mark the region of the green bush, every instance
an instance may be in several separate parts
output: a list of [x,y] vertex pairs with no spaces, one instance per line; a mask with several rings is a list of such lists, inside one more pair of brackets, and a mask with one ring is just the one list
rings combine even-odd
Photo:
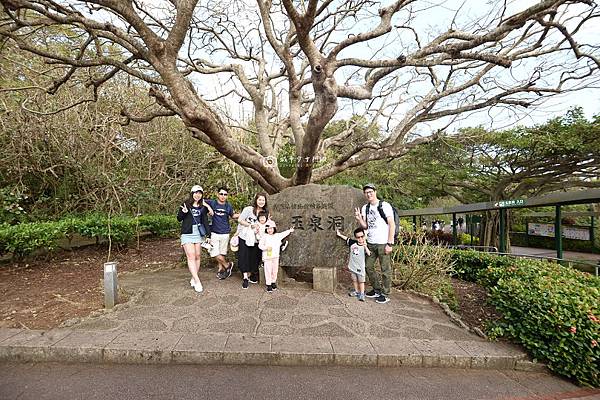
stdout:
[[21,256],[30,254],[39,249],[44,249],[53,250],[58,246],[58,242],[64,235],[59,225],[52,222],[41,222],[37,223],[30,223],[10,226],[4,225],[0,230],[0,254],[11,253],[17,256]]
[[600,278],[557,264],[548,262],[497,256],[490,254],[452,250],[451,257],[456,263],[455,272],[464,279],[476,281],[489,289],[490,301],[504,317],[488,331],[492,337],[508,337],[520,343],[537,359],[546,361],[550,369],[562,375],[575,379],[582,384],[600,387],[600,311],[598,307],[600,296]]
[[164,237],[169,236],[174,233],[178,231],[180,225],[174,216],[164,215],[144,215],[139,217],[138,216],[139,228],[138,226],[139,231],[145,231],[150,232],[157,236]]
[[60,240],[65,238],[70,240],[76,234],[90,238],[95,238],[98,242],[102,239],[109,239],[114,245],[124,245],[134,237],[137,232],[147,231],[160,236],[166,236],[174,232],[178,226],[175,216],[155,215],[144,216],[137,218],[125,216],[115,216],[110,218],[105,215],[93,214],[81,218],[71,217],[55,222],[24,223],[17,225],[0,224],[0,254],[12,253],[16,256],[22,256],[30,254],[39,249],[53,250],[57,248]]

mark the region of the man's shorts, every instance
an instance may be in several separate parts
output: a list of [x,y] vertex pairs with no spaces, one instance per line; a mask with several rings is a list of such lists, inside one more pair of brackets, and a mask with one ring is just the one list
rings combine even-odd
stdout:
[[215,257],[219,255],[227,255],[227,253],[229,242],[229,234],[221,234],[211,233],[211,244],[213,245],[212,249],[209,253],[211,257]]
[[353,282],[365,283],[366,279],[366,276],[364,275],[360,275],[356,273],[351,271],[351,277]]

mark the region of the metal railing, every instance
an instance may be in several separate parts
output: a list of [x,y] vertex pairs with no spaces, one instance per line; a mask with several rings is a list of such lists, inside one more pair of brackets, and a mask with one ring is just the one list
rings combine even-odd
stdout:
[[486,252],[492,252],[498,255],[502,255],[525,258],[539,259],[551,261],[572,266],[578,265],[590,267],[594,270],[595,276],[600,276],[600,261],[596,262],[593,261],[559,258],[548,256],[514,253],[500,253],[497,247],[491,246],[481,246],[459,245],[452,245],[448,248],[458,249],[460,250],[469,249]]

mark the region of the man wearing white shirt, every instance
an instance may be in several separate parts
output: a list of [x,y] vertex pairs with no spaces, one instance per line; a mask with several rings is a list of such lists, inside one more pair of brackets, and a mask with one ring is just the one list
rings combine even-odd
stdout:
[[[381,206],[385,219],[382,216],[378,208],[380,202],[377,197],[375,185],[368,182],[363,188],[363,192],[368,202],[361,209],[355,208],[355,217],[362,228],[367,230],[367,245],[370,252],[366,259],[366,272],[373,289],[366,293],[367,297],[375,298],[376,302],[382,304],[389,302],[389,296],[391,289],[391,254],[394,243],[395,226],[392,205],[382,200]],[[375,263],[378,258],[381,269],[381,278],[375,269]]]

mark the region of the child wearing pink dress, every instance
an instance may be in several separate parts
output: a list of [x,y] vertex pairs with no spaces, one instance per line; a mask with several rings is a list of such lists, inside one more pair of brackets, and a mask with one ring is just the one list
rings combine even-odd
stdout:
[[262,251],[262,257],[264,265],[264,269],[267,293],[270,293],[277,288],[277,276],[279,264],[280,250],[282,240],[294,231],[293,227],[280,233],[276,233],[276,225],[274,221],[268,220],[265,225],[266,230],[266,234],[262,235],[259,242],[259,247]]

